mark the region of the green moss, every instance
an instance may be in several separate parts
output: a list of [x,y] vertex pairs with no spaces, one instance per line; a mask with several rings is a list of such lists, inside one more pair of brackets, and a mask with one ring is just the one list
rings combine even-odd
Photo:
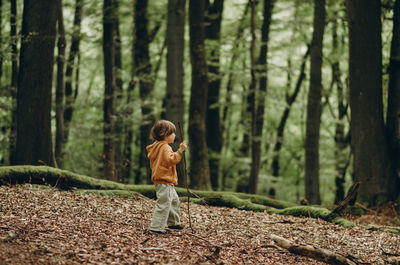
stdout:
[[273,209],[269,211],[275,213],[279,214],[297,216],[302,216],[314,218],[319,218],[323,219],[328,217],[331,212],[328,209],[319,207],[311,206],[293,206],[295,207],[291,207],[283,209]]
[[366,226],[361,226],[365,229],[373,231],[380,231],[392,233],[396,234],[400,234],[400,229],[385,227]]
[[103,196],[119,196],[123,197],[124,196],[128,197],[139,196],[143,196],[143,195],[137,192],[122,190],[75,190],[72,192],[79,194],[91,194]]
[[334,218],[330,221],[336,224],[340,225],[344,227],[348,227],[349,228],[357,226],[352,222],[348,220],[341,217],[338,217]]

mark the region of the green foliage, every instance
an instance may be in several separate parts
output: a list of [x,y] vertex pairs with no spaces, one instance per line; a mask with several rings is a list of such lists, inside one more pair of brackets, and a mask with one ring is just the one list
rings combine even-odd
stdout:
[[[276,190],[275,198],[286,201],[297,202],[304,198],[304,146],[306,107],[309,82],[309,64],[306,65],[306,76],[296,101],[293,105],[286,126],[280,158],[280,175],[276,178],[271,176],[271,165],[277,128],[286,105],[286,93],[292,93],[296,84],[303,55],[311,39],[313,11],[313,1],[295,1],[284,0],[275,1],[268,50],[268,90],[266,96],[266,109],[263,135],[261,165],[258,189],[259,195],[268,195],[271,188]],[[225,1],[220,43],[221,53],[220,57],[221,89],[219,104],[223,107],[228,106],[228,119],[225,124],[223,152],[217,156],[220,160],[221,189],[227,191],[235,191],[237,187],[247,183],[251,164],[250,154],[245,156],[240,153],[244,132],[250,133],[251,124],[244,114],[250,80],[250,21],[248,13],[244,20],[242,38],[236,40],[239,22],[248,1],[242,0]],[[83,6],[79,79],[78,83],[79,89],[68,143],[65,149],[64,168],[85,175],[100,176],[102,168],[103,136],[103,104],[104,80],[102,52],[102,4],[94,0],[85,0]],[[324,37],[323,92],[323,107],[320,146],[320,189],[323,204],[332,204],[334,200],[336,168],[334,133],[338,118],[336,89],[331,86],[331,62],[338,62],[342,73],[341,80],[344,85],[344,95],[348,94],[347,81],[348,41],[345,8],[342,1],[329,0],[327,4],[327,25]],[[132,77],[132,46],[134,41],[133,26],[133,1],[120,0],[118,13],[121,37],[123,94],[124,100],[115,105],[117,111],[123,113],[123,125],[133,130],[132,156],[130,162],[133,167],[132,174],[137,173],[138,157],[144,150],[140,150],[139,138],[142,115],[138,83],[132,91],[126,90]],[[161,1],[149,1],[149,32],[160,26],[150,45],[150,57],[154,72],[156,65],[160,65],[159,71],[154,73],[155,85],[152,97],[153,113],[158,119],[163,109],[166,86],[165,52],[161,53],[166,35],[166,26],[167,0]],[[4,75],[1,80],[0,105],[0,164],[8,164],[9,130],[11,119],[10,95],[5,92],[11,77],[11,61],[9,45],[2,45],[2,53],[4,60]],[[388,78],[387,69],[390,46],[392,24],[391,20],[392,12],[390,8],[383,8],[383,81],[385,90]],[[185,127],[188,123],[188,115],[191,78],[191,67],[189,49],[189,32],[186,26],[184,69]],[[73,27],[75,0],[64,0],[63,4],[64,20],[67,41],[66,52],[68,57]],[[259,51],[260,30],[262,19],[262,2],[258,2],[256,16],[256,51]],[[9,22],[9,3],[4,3],[3,42],[8,44]],[[338,50],[333,52],[332,37],[332,20],[334,15],[338,21]],[[23,2],[18,1],[18,31],[20,31]],[[350,187],[352,169],[350,165],[346,175],[346,187]],[[233,74],[232,89],[228,94],[227,87],[229,74]],[[263,196],[259,198],[250,198],[251,203],[265,204],[261,202],[267,197]],[[349,119],[345,120],[345,132],[349,127]],[[234,53],[237,57],[235,63],[230,65]],[[383,1],[387,4],[392,4],[392,1]],[[134,183],[133,177],[127,182]],[[131,99],[127,102],[128,93]],[[56,128],[53,122],[53,133]],[[73,81],[77,77],[74,72]],[[231,101],[227,102],[228,95]],[[346,154],[350,152],[348,147]]]

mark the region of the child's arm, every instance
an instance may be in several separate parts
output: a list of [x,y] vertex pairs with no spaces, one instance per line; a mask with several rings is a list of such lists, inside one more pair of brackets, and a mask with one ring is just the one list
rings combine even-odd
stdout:
[[[173,152],[172,148],[168,145],[165,145],[163,148],[163,155],[164,159],[168,164],[172,164],[175,165],[181,161],[182,155],[179,151]],[[181,144],[179,148],[182,151],[186,150],[186,147]],[[182,149],[181,147],[182,145]]]

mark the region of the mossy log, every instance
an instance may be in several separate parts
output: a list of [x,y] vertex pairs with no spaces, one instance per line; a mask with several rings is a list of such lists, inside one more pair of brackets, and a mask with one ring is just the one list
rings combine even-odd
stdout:
[[[123,184],[111,181],[99,179],[74,173],[70,171],[44,166],[7,166],[5,167],[0,167],[0,185],[7,185],[27,183],[45,185],[55,187],[64,190],[73,190],[80,193],[92,193],[102,195],[131,196],[137,196],[141,194],[149,198],[156,198],[154,185],[137,185]],[[322,207],[312,206],[302,206],[292,203],[272,199],[265,196],[233,192],[227,192],[203,191],[193,190],[190,195],[185,188],[176,187],[179,196],[187,196],[181,201],[186,201],[189,194],[192,202],[194,202],[211,206],[221,206],[256,211],[265,211],[269,213],[297,216],[302,216],[314,218],[318,218],[344,226],[349,227],[355,226],[355,224],[341,217],[339,214]],[[393,229],[386,229],[387,232],[399,233]],[[376,229],[373,227],[368,227],[368,229]],[[380,228],[377,230],[384,230]]]

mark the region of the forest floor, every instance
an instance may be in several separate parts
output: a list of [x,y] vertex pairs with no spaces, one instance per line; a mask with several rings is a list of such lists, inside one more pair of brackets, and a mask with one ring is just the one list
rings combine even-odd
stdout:
[[[52,189],[44,190],[26,186],[0,186],[0,264],[327,264],[313,259],[294,254],[275,245],[268,235],[274,234],[300,244],[305,244],[324,248],[353,260],[360,264],[387,264],[390,257],[400,257],[400,235],[387,232],[371,231],[360,227],[346,228],[317,219],[270,214],[218,207],[213,207],[190,204],[190,214],[193,231],[189,226],[187,203],[181,203],[182,222],[186,227],[181,231],[167,230],[166,234],[159,235],[147,232],[155,201],[144,197],[116,197],[76,194],[69,192],[60,192]],[[372,211],[367,215],[357,218],[353,217],[352,221],[359,224],[371,224],[395,227],[394,221],[396,214],[389,209],[385,211]]]

